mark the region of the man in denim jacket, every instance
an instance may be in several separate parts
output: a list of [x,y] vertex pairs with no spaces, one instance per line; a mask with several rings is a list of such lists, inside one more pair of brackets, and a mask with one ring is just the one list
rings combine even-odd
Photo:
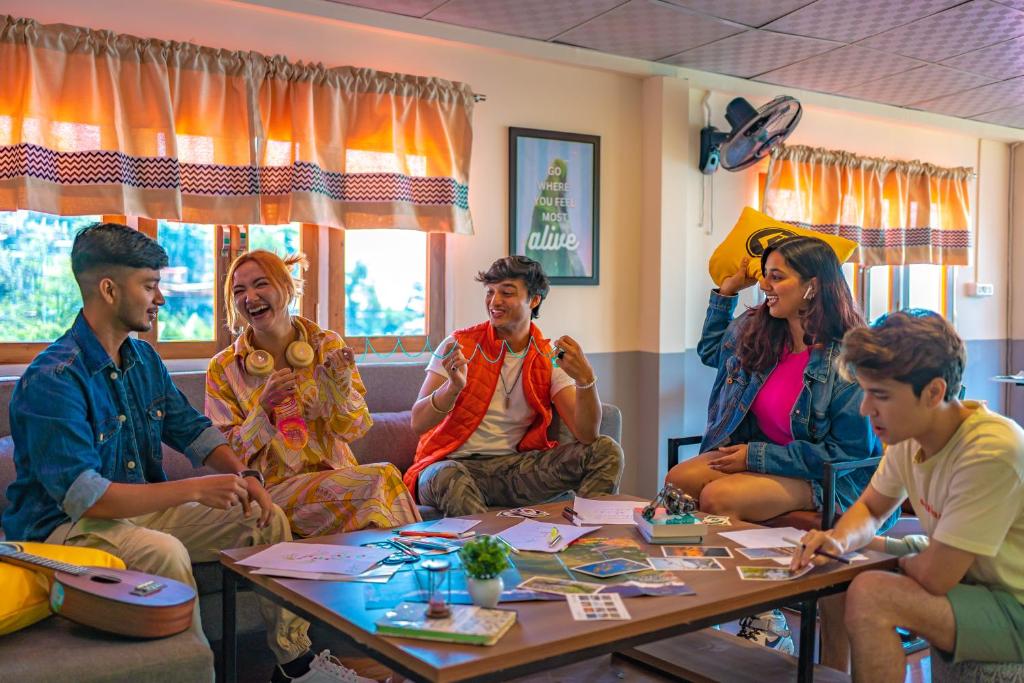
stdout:
[[[10,503],[2,518],[6,538],[101,548],[123,559],[129,568],[166,577],[194,586],[191,562],[215,560],[218,549],[291,540],[287,517],[271,501],[257,472],[247,470],[206,416],[194,409],[173,383],[161,359],[150,345],[129,335],[150,330],[164,299],[159,289],[160,269],[168,265],[166,251],[146,235],[121,224],[95,224],[77,234],[72,251],[72,269],[83,296],[83,307],[70,329],[36,358],[21,377],[9,406],[17,477],[6,492]],[[309,672],[312,657],[306,622],[262,599],[261,608],[268,630],[268,643],[280,665],[274,676],[304,681],[329,680]],[[207,466],[222,473],[168,482],[161,460],[161,442],[185,453],[196,467]],[[192,623],[197,635],[204,640],[197,604]]]

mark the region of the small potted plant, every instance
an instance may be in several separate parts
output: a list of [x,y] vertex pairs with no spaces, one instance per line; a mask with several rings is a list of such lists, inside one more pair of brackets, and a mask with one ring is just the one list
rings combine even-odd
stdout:
[[483,607],[494,608],[497,604],[504,587],[500,573],[510,566],[505,545],[491,536],[484,535],[466,542],[458,553],[468,578],[467,587],[474,604]]

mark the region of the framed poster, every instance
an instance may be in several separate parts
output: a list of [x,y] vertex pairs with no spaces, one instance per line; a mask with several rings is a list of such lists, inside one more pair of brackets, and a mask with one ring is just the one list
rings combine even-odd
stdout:
[[509,128],[509,253],[525,255],[541,263],[552,284],[599,285],[599,202],[600,136],[518,128]]

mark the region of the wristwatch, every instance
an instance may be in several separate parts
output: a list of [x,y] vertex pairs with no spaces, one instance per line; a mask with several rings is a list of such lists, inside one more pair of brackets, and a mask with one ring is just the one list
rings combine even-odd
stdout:
[[238,476],[242,478],[251,477],[255,478],[261,486],[265,486],[265,481],[264,477],[260,471],[253,469],[246,469],[238,473]]

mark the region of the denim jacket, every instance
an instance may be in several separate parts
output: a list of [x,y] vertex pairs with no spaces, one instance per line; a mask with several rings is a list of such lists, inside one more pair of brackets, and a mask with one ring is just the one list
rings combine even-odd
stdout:
[[[709,404],[707,429],[700,448],[703,453],[731,443],[748,443],[747,469],[752,472],[804,479],[814,482],[816,494],[824,473],[823,463],[857,460],[882,455],[882,445],[872,431],[868,419],[859,413],[863,394],[858,385],[841,377],[838,372],[839,343],[833,342],[824,348],[812,347],[804,374],[804,385],[791,412],[792,441],[785,445],[777,445],[767,440],[757,427],[756,420],[749,410],[757,394],[774,368],[761,372],[748,372],[741,367],[736,351],[740,329],[750,312],[732,320],[738,297],[726,297],[712,290],[698,351],[704,364],[718,369]],[[839,474],[836,485],[837,505],[843,511],[853,504],[870,481],[873,470],[861,469]]]
[[129,337],[120,348],[122,367],[116,367],[80,311],[72,327],[33,361],[16,386],[10,404],[10,420],[17,477],[6,492],[10,504],[2,518],[8,540],[44,541],[59,524],[77,520],[103,496],[111,482],[140,484],[167,481],[162,465],[161,441],[182,452],[198,467],[212,450],[226,441],[206,417],[193,408],[172,381],[161,359],[149,344]]

